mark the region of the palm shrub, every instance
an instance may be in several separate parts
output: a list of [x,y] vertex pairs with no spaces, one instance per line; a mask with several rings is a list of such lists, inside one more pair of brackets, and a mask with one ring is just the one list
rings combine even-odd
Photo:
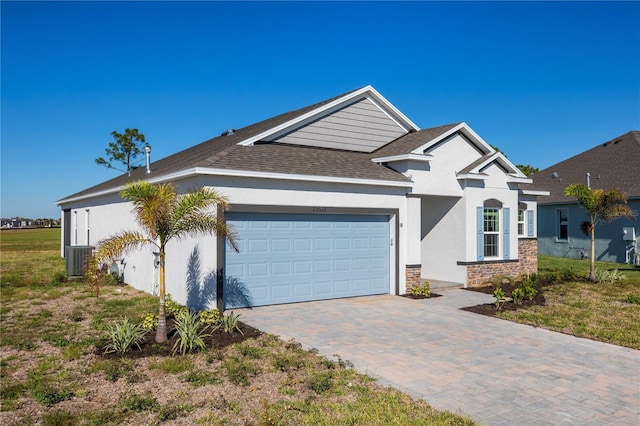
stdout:
[[177,339],[173,347],[173,352],[174,356],[178,351],[183,355],[195,349],[203,350],[207,347],[203,339],[208,336],[205,333],[206,327],[203,328],[200,319],[200,314],[192,312],[187,310],[186,313],[180,314],[175,320],[174,327],[177,335]]
[[633,210],[626,204],[627,200],[624,192],[618,189],[611,189],[607,190],[599,189],[593,189],[588,186],[581,184],[572,184],[565,188],[565,196],[570,197],[575,197],[578,205],[584,209],[590,220],[584,221],[580,224],[581,231],[591,239],[590,248],[590,273],[589,280],[596,283],[595,262],[595,234],[596,226],[602,223],[607,223],[618,218],[635,218]]
[[115,352],[123,354],[134,346],[141,350],[140,344],[144,339],[146,332],[140,323],[135,323],[126,318],[122,318],[121,320],[112,325],[108,325],[107,330],[108,336],[110,340],[105,347],[105,353],[110,353]]
[[205,188],[195,190],[179,196],[174,185],[168,183],[156,185],[142,181],[127,183],[120,194],[123,200],[133,202],[133,210],[141,230],[124,230],[98,243],[94,260],[91,266],[90,274],[94,275],[99,266],[131,250],[149,246],[159,253],[159,298],[158,325],[156,333],[156,342],[162,343],[167,341],[165,268],[166,260],[166,246],[172,240],[178,240],[185,237],[215,234],[226,239],[233,249],[238,251],[234,231],[227,226],[222,217],[217,214],[218,210],[223,211],[229,207],[227,200],[215,191]]

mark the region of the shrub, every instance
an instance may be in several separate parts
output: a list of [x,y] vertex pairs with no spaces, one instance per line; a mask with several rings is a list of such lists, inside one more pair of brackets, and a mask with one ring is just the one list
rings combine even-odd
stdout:
[[494,290],[493,295],[495,299],[495,305],[497,309],[497,310],[501,310],[503,305],[506,301],[506,297],[501,287],[499,286]]
[[176,302],[172,298],[171,294],[167,294],[165,298],[165,309],[168,316],[172,316],[175,318],[177,318],[183,314],[189,313],[187,307]]
[[105,353],[116,352],[123,354],[134,346],[137,346],[140,350],[140,344],[144,339],[146,332],[139,323],[133,323],[128,318],[124,318],[117,322],[107,327],[108,336],[110,341],[106,346]]
[[153,331],[157,329],[158,323],[158,314],[156,313],[147,313],[143,315],[141,324],[143,329],[149,331]]
[[431,282],[426,281],[420,285],[412,287],[411,290],[411,294],[415,296],[422,296],[427,298],[431,296],[430,283]]
[[239,320],[240,314],[235,315],[233,311],[230,311],[227,315],[223,315],[220,320],[220,325],[225,333],[229,333],[232,334],[236,330],[243,335],[243,333],[239,327]]
[[213,309],[205,310],[200,312],[200,319],[201,323],[209,325],[217,324],[220,320],[221,318],[220,313],[217,309]]
[[204,350],[206,346],[204,340],[206,328],[203,329],[200,321],[200,317],[199,313],[193,313],[187,310],[187,312],[178,316],[175,321],[175,329],[178,337],[172,351],[174,355],[179,351],[183,356],[187,352],[196,349]]
[[524,291],[522,287],[518,287],[512,291],[512,296],[514,303],[519,304],[521,304],[524,298]]
[[625,275],[617,269],[611,271],[605,270],[601,270],[596,268],[595,272],[596,278],[596,282],[601,283],[615,284],[617,282],[622,281],[626,279]]

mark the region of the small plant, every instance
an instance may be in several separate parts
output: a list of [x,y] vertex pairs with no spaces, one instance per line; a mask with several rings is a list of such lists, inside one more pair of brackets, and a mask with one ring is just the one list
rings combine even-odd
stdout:
[[143,329],[149,331],[154,331],[157,329],[158,323],[158,314],[156,313],[147,313],[143,315],[141,324]]
[[240,314],[235,315],[233,311],[230,311],[227,315],[223,315],[220,320],[220,325],[225,333],[234,334],[232,333],[236,330],[243,335],[243,333],[239,327],[239,320]]
[[628,294],[625,300],[628,303],[635,304],[639,304],[640,306],[640,296],[631,294]]
[[524,299],[525,292],[524,291],[522,287],[518,287],[512,291],[512,295],[511,295],[515,304],[521,304]]
[[495,299],[495,305],[498,311],[500,311],[506,301],[506,297],[501,287],[499,286],[494,290],[493,295]]
[[66,274],[64,272],[60,271],[59,271],[55,273],[52,279],[52,282],[55,284],[61,284],[65,282],[66,282],[67,278]]
[[117,322],[107,327],[108,336],[110,340],[105,349],[105,353],[117,352],[118,353],[123,354],[134,346],[140,349],[140,344],[144,339],[146,332],[139,323],[133,323],[128,318],[124,318]]
[[217,309],[213,309],[205,310],[200,312],[200,321],[204,324],[213,325],[219,323],[220,319],[220,313]]
[[518,288],[522,290],[522,294],[524,299],[528,300],[532,300],[535,296],[537,293],[537,291],[535,287],[533,282],[529,279],[524,279],[526,280],[523,280]]
[[552,270],[547,274],[547,278],[548,282],[552,284],[560,281],[560,273],[556,270]]
[[244,358],[239,358],[231,355],[223,364],[223,368],[226,370],[229,380],[234,384],[244,386],[250,385],[249,376],[255,376],[260,370],[250,361]]
[[148,392],[144,395],[139,395],[135,393],[131,393],[127,392],[120,401],[118,405],[122,408],[128,410],[136,412],[149,411],[155,411],[159,409],[159,404],[155,398]]
[[333,374],[330,372],[319,372],[311,375],[308,381],[309,388],[318,394],[321,394],[328,391],[332,388],[333,384]]
[[165,309],[168,316],[172,316],[175,318],[177,318],[183,314],[185,314],[189,311],[187,307],[178,303],[173,300],[171,295],[167,294],[165,298]]
[[206,328],[203,330],[200,320],[200,314],[187,311],[187,313],[181,314],[175,319],[175,329],[178,337],[173,347],[173,352],[174,356],[178,351],[183,355],[195,349],[204,350],[206,346],[204,340]]
[[427,298],[431,297],[430,282],[426,281],[420,285],[411,287],[411,294],[414,296],[421,296]]
[[617,269],[611,270],[612,271],[606,270],[601,270],[596,268],[595,272],[596,278],[596,282],[600,283],[615,284],[616,282],[623,281],[627,277]]

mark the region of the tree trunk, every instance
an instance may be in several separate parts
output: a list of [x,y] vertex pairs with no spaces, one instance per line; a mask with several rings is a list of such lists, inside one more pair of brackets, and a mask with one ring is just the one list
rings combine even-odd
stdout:
[[589,280],[592,282],[596,282],[595,269],[595,226],[593,220],[592,222],[591,234],[590,259],[590,271]]
[[163,343],[167,341],[167,328],[166,321],[165,298],[165,255],[164,248],[161,247],[159,257],[160,257],[159,272],[160,276],[159,291],[159,305],[158,324],[157,331],[155,339],[157,343]]

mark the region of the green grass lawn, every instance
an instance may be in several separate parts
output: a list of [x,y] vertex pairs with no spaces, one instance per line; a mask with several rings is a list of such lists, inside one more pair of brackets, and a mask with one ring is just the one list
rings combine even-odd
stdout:
[[589,261],[543,256],[539,256],[539,275],[558,277],[559,281],[545,286],[542,290],[546,299],[546,306],[533,306],[513,311],[504,311],[497,314],[501,318],[520,323],[527,324],[573,335],[636,349],[640,349],[640,304],[631,302],[640,298],[640,269],[632,265],[596,262],[596,269],[601,271],[617,269],[625,278],[615,283],[592,283],[584,279],[589,276]]
[[158,299],[127,286],[105,285],[97,298],[91,287],[80,280],[59,283],[57,278],[65,267],[59,253],[60,229],[38,230],[1,232],[0,263],[2,308],[0,314],[0,424],[87,425],[158,424],[173,420],[179,424],[218,425],[474,425],[473,421],[454,413],[437,411],[421,399],[415,399],[394,389],[382,387],[369,376],[357,373],[347,361],[326,359],[312,351],[305,351],[296,342],[285,342],[274,336],[264,334],[219,348],[211,346],[202,351],[173,356],[152,354],[137,357],[133,350],[124,356],[104,355],[106,327],[123,316],[138,322],[146,312],[157,312]]

